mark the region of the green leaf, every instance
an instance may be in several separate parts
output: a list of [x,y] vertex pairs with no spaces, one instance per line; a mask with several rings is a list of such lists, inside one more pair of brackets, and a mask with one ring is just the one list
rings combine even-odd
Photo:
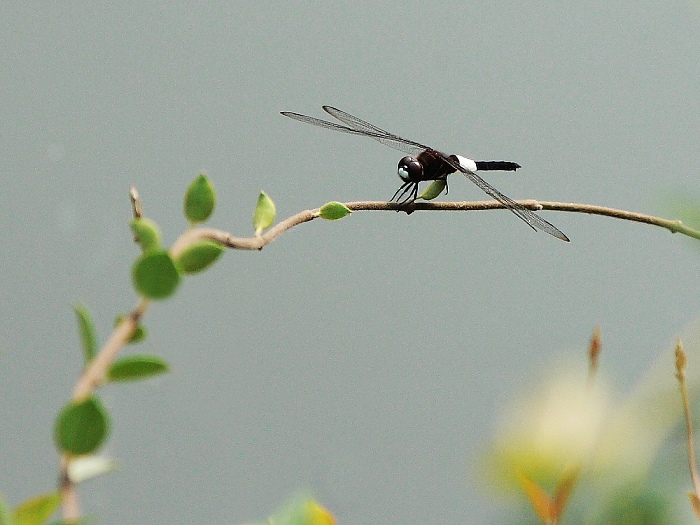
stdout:
[[340,202],[333,201],[323,205],[320,209],[319,216],[324,219],[329,220],[336,220],[341,219],[353,212],[349,208]]
[[79,455],[92,453],[100,447],[108,435],[109,427],[108,415],[105,408],[96,396],[91,396],[81,403],[71,402],[64,406],[56,420],[54,431],[54,436],[57,448],[62,452]]
[[37,496],[24,502],[15,508],[13,514],[13,525],[44,525],[56,511],[60,504],[60,495],[54,492]]
[[554,499],[557,519],[561,518],[569,498],[572,492],[581,469],[580,465],[576,465],[565,470],[556,485]]
[[257,203],[253,219],[253,223],[255,230],[255,235],[259,235],[273,223],[276,215],[276,208],[274,203],[270,197],[265,192],[261,191]]
[[187,219],[192,225],[206,221],[211,215],[215,207],[216,201],[216,194],[213,186],[207,176],[201,173],[190,185],[186,191],[184,203],[184,212]]
[[419,199],[428,200],[432,200],[439,196],[446,187],[446,179],[439,179],[434,181],[426,188],[423,191],[418,197]]
[[117,466],[114,460],[105,457],[92,455],[88,455],[71,459],[68,465],[68,477],[72,483],[77,484],[99,476],[116,470]]
[[168,297],[175,292],[180,282],[180,275],[172,258],[166,250],[153,250],[141,255],[134,264],[132,271],[132,277],[134,285],[138,293],[143,296],[152,299],[163,299]]
[[0,525],[13,525],[11,512],[9,507],[3,497],[0,494]]
[[132,219],[130,224],[135,240],[141,247],[143,251],[160,248],[161,238],[160,230],[155,222],[144,217]]
[[74,309],[78,319],[78,324],[85,363],[88,363],[93,359],[97,352],[97,344],[94,326],[88,311],[83,305],[75,304]]
[[[141,342],[145,339],[147,335],[147,331],[144,326],[139,323],[131,337],[127,342],[127,344],[133,344]],[[115,327],[119,325],[126,316],[124,315],[119,315],[115,320]]]
[[675,513],[671,510],[675,506],[671,503],[677,501],[667,490],[659,491],[646,487],[642,488],[632,484],[619,488],[612,494],[606,494],[607,501],[602,502],[603,515],[598,518],[597,523],[612,524],[672,524],[685,522],[678,517],[674,518]]
[[218,243],[210,240],[201,240],[187,247],[178,257],[175,262],[181,273],[186,274],[193,274],[204,270],[213,264],[223,252],[224,248]]
[[149,355],[134,355],[123,357],[116,360],[111,366],[108,372],[108,379],[111,381],[130,381],[144,379],[167,372],[169,368],[167,362],[160,357]]

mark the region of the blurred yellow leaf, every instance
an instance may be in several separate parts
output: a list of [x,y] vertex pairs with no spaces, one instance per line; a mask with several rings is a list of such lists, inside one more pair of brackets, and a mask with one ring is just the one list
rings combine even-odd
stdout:
[[552,523],[556,516],[556,506],[554,501],[542,488],[523,472],[519,472],[519,478],[522,486],[532,506],[540,520],[546,524]]
[[335,521],[332,514],[314,501],[309,500],[306,504],[306,508],[309,518],[309,525],[334,525]]

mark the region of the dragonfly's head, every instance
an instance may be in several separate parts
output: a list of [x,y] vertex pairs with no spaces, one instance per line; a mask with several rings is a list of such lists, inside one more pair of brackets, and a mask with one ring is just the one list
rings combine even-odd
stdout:
[[416,158],[409,156],[405,156],[399,162],[397,171],[400,178],[405,182],[419,182],[423,180],[423,166]]

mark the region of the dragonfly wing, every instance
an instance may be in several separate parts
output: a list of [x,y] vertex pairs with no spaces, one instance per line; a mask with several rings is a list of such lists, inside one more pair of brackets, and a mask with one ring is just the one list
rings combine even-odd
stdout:
[[380,128],[341,110],[331,106],[325,105],[321,107],[329,114],[342,122],[348,126],[355,129],[369,132],[389,137],[394,135]]
[[522,206],[492,186],[486,181],[474,172],[465,168],[458,162],[442,154],[443,160],[456,170],[462,173],[471,181],[487,194],[503,205],[534,230],[540,230],[564,241],[569,242],[569,238],[556,227],[532,211]]
[[428,146],[406,139],[382,129],[361,119],[339,109],[331,106],[322,106],[325,111],[351,128],[355,129],[378,141],[387,146],[409,154],[416,155],[422,151],[430,148]]
[[427,148],[426,147],[392,135],[376,127],[377,131],[370,129],[360,129],[353,127],[345,126],[335,123],[297,113],[284,111],[280,114],[305,123],[328,129],[359,136],[364,136],[372,138],[388,146],[403,152],[415,155]]
[[364,135],[367,134],[359,131],[359,130],[320,119],[297,113],[284,111],[280,113],[283,115],[296,120],[324,128],[356,135]]

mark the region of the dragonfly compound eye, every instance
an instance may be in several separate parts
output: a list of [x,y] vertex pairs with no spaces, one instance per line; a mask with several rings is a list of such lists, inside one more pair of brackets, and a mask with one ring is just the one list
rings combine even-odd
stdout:
[[409,156],[406,156],[401,159],[398,165],[398,176],[405,182],[418,182],[422,181],[423,171],[423,165],[413,157]]

